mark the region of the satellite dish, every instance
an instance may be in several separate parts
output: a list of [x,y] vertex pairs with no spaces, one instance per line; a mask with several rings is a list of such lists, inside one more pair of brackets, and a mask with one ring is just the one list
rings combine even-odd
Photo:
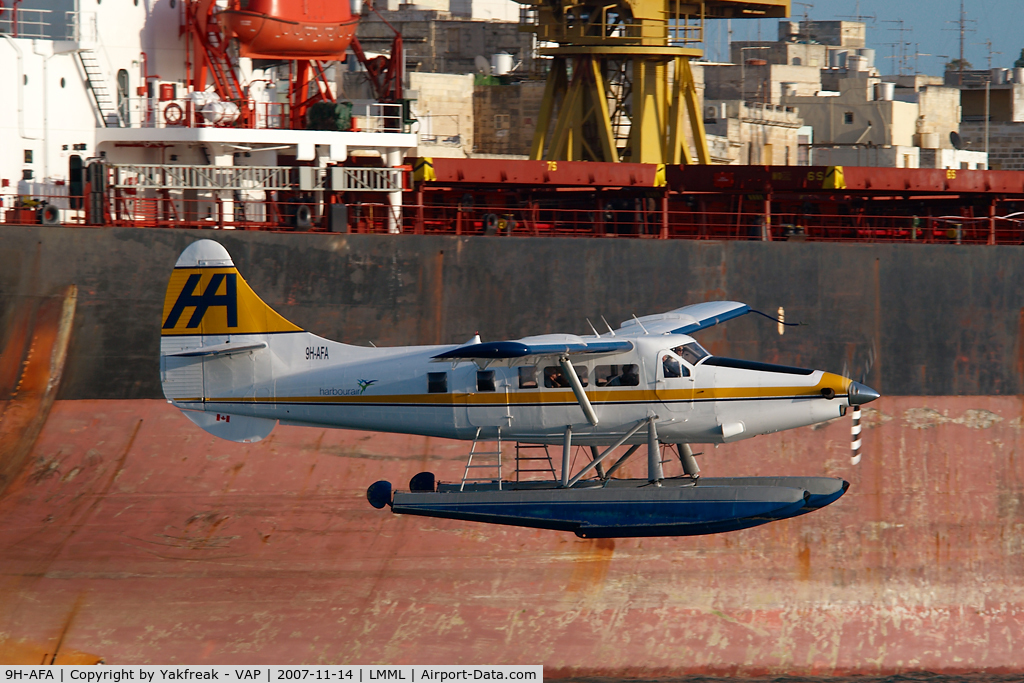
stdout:
[[957,131],[951,131],[949,137],[951,143],[955,149],[960,150],[964,149],[963,141],[961,137]]
[[489,62],[484,56],[478,55],[474,59],[475,66],[478,72],[482,73],[485,75],[491,75],[491,67]]

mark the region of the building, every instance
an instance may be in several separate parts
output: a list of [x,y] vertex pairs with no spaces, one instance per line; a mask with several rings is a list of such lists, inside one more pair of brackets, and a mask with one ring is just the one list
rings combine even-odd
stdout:
[[[988,151],[992,170],[1024,170],[1024,68],[1017,67],[1013,69],[999,69],[963,72],[963,84],[960,90],[962,117],[959,128],[961,143],[966,150]],[[960,72],[947,72],[945,78],[947,83],[957,83],[960,79]]]

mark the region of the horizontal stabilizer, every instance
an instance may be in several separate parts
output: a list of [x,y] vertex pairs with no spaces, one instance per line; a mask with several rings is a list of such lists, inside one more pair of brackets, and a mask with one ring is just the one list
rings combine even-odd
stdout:
[[171,353],[165,353],[166,356],[178,356],[185,357],[206,356],[229,355],[246,351],[265,348],[269,345],[264,341],[250,343],[228,343],[204,346]]
[[183,414],[196,425],[213,435],[226,440],[242,443],[249,443],[261,441],[269,435],[277,424],[277,420],[245,416],[187,410],[182,410]]
[[[536,338],[517,341],[500,341],[465,345],[434,356],[432,360],[477,360],[516,359],[535,356],[620,353],[632,350],[634,344],[627,340],[585,340],[579,337],[574,337],[570,339],[546,340]],[[561,337],[570,337],[570,335],[557,335]]]
[[741,316],[751,311],[749,306],[740,302],[730,301],[713,301],[681,307],[664,313],[645,316],[624,321],[620,327],[619,335],[636,336],[647,334],[689,334]]

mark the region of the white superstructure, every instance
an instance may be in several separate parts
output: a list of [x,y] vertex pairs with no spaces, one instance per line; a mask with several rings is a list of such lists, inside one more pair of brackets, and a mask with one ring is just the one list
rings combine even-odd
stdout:
[[[405,152],[416,146],[416,135],[402,131],[400,105],[365,104],[352,112],[359,122],[358,130],[339,132],[288,129],[287,63],[256,69],[250,59],[236,59],[238,76],[255,111],[251,128],[232,124],[238,108],[228,102],[220,102],[211,85],[202,93],[191,92],[187,84],[189,55],[184,0],[28,0],[0,10],[0,90],[6,97],[0,104],[0,195],[5,213],[16,206],[35,207],[43,200],[61,209],[61,220],[75,221],[68,211],[79,203],[66,198],[79,192],[85,173],[77,171],[91,159],[103,158],[108,164],[226,166],[258,166],[325,165],[344,161],[354,153],[380,154],[386,167],[400,166]],[[400,206],[399,191],[390,204]]]

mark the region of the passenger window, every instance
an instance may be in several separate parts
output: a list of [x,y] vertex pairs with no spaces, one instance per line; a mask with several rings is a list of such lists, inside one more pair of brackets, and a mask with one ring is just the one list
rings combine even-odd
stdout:
[[447,372],[428,372],[428,393],[448,393],[447,380]]
[[495,392],[495,373],[493,370],[477,371],[477,391],[482,392]]
[[[571,384],[568,378],[564,374],[560,366],[549,366],[544,368],[544,386],[547,388],[570,388]],[[583,387],[588,386],[588,369],[584,366],[574,366],[576,373]]]
[[519,380],[519,389],[533,389],[538,388],[538,385],[536,377],[536,368],[531,366],[518,368]]
[[600,387],[609,386],[639,386],[639,380],[638,366],[633,364],[627,364],[623,365],[609,365],[597,366],[595,369],[595,378],[596,386]]

